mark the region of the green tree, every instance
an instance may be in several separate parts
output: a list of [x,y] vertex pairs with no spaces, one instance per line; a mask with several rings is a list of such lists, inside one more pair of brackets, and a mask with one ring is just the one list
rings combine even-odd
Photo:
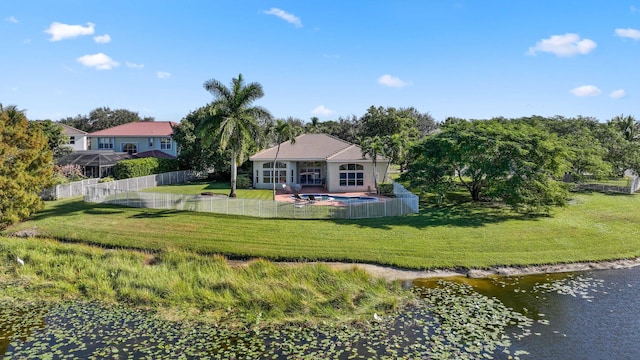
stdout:
[[53,167],[52,162],[52,155],[45,136],[39,126],[29,123],[23,111],[18,110],[15,105],[4,107],[0,103],[0,229],[29,217],[42,207],[41,191],[49,186],[52,182]]
[[206,106],[193,111],[183,118],[179,124],[173,128],[174,132],[172,137],[176,142],[180,150],[177,159],[182,169],[190,169],[200,171],[205,171],[225,169],[229,168],[231,161],[231,151],[227,151],[221,150],[218,143],[207,146],[203,142],[202,137],[198,135],[197,130],[202,124],[212,120],[207,118],[211,116]]
[[216,145],[223,150],[229,148],[232,154],[231,161],[231,186],[230,197],[236,197],[237,167],[244,162],[248,150],[260,137],[261,128],[259,122],[261,120],[267,120],[272,117],[267,110],[258,106],[253,106],[254,102],[264,96],[261,84],[254,82],[245,85],[243,77],[240,73],[238,78],[233,78],[229,87],[214,79],[205,82],[203,87],[214,96],[214,101],[207,107],[210,114],[201,125],[198,132],[208,146]]
[[87,115],[78,115],[75,117],[68,117],[60,120],[61,123],[68,125],[80,130],[88,132],[93,132],[125,124],[130,122],[149,121],[154,121],[154,117],[147,117],[141,118],[137,112],[124,109],[119,109],[113,110],[108,107],[101,107],[93,110]]
[[360,134],[362,140],[378,136],[385,148],[385,153],[392,163],[403,166],[406,162],[407,148],[415,141],[421,137],[421,133],[417,126],[419,113],[414,108],[402,109],[397,109],[393,107],[375,107],[371,106],[367,111],[360,119],[361,123]]
[[295,144],[299,129],[294,126],[294,123],[290,121],[284,121],[278,118],[274,123],[270,122],[267,127],[266,133],[272,137],[277,145],[277,149],[273,163],[272,172],[273,194],[273,199],[275,202],[276,192],[276,183],[277,179],[276,166],[279,154],[281,143],[288,141],[292,144]]
[[52,152],[54,160],[73,152],[73,148],[67,145],[69,141],[68,136],[64,132],[64,128],[57,123],[47,119],[47,120],[32,121],[32,123],[40,127],[41,130],[47,139],[49,148]]
[[426,183],[432,185],[442,181],[449,184],[455,179],[469,191],[473,201],[488,200],[500,200],[519,211],[528,212],[548,210],[550,206],[564,203],[566,191],[557,179],[561,176],[565,164],[566,146],[553,135],[542,129],[520,122],[497,119],[487,120],[457,121],[444,126],[440,132],[427,137],[412,149],[412,161],[407,175],[403,178],[415,181],[421,177],[427,179]]
[[619,115],[610,120],[609,124],[619,130],[627,141],[640,141],[640,123],[633,116],[629,116]]
[[[374,185],[376,189],[378,189],[377,172],[377,164],[378,156],[385,156],[385,148],[386,146],[382,138],[378,136],[368,137],[363,139],[361,143],[361,149],[363,157],[370,156],[372,160],[373,170]],[[383,179],[385,179],[387,173],[385,169],[385,171]]]

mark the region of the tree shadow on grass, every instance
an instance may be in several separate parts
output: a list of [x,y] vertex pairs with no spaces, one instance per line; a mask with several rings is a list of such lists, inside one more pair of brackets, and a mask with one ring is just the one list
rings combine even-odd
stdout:
[[481,227],[510,220],[524,220],[531,221],[548,216],[540,214],[536,215],[519,214],[503,207],[493,206],[489,204],[465,203],[456,205],[442,206],[431,206],[422,208],[418,214],[412,215],[393,217],[372,218],[357,220],[335,220],[336,223],[341,223],[355,225],[362,227],[390,230],[397,226],[407,226],[420,229],[436,227]]
[[121,206],[106,204],[99,204],[87,203],[80,199],[78,200],[63,200],[53,204],[49,204],[42,210],[30,217],[29,220],[33,220],[36,221],[45,219],[51,217],[60,217],[84,214],[114,214],[121,213],[124,211]]

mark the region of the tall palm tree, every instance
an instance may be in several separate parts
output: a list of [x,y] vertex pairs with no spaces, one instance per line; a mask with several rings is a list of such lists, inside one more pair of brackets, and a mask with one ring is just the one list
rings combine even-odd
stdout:
[[288,141],[292,144],[295,144],[296,140],[297,132],[295,128],[291,122],[280,120],[282,119],[277,119],[275,123],[270,123],[267,127],[267,131],[268,135],[272,136],[274,140],[277,144],[277,149],[275,157],[273,163],[272,171],[273,193],[273,199],[275,202],[276,190],[276,166],[280,148],[281,143]]
[[231,161],[231,189],[229,197],[236,197],[237,168],[245,159],[248,150],[260,136],[261,127],[258,121],[270,119],[271,115],[265,108],[258,106],[252,106],[253,102],[263,97],[264,93],[260,83],[254,82],[245,85],[243,77],[241,73],[237,78],[233,78],[229,88],[217,80],[212,79],[204,83],[204,88],[214,96],[214,100],[208,107],[209,116],[203,120],[198,130],[205,144],[209,146],[218,142],[221,150],[230,149],[232,154]]

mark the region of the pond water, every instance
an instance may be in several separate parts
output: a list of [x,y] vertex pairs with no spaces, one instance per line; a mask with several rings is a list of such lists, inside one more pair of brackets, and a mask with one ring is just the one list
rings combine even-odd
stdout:
[[53,305],[0,302],[0,357],[10,358],[208,358],[339,359],[358,358],[405,359],[426,358],[475,359],[479,358],[564,359],[640,359],[640,267],[630,269],[486,279],[415,280],[413,291],[422,299],[401,313],[391,316],[377,316],[355,327],[347,327],[322,324],[315,326],[298,325],[291,327],[266,330],[253,325],[233,329],[213,324],[178,323],[161,320],[147,312],[91,303],[70,303]]

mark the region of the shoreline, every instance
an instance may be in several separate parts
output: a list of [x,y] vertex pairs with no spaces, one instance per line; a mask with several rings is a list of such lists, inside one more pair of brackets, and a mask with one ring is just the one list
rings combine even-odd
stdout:
[[[556,273],[599,270],[625,269],[640,266],[640,258],[624,259],[605,261],[598,261],[540,265],[520,266],[498,266],[486,269],[450,270],[445,269],[431,270],[412,270],[372,264],[360,263],[326,262],[273,262],[278,265],[288,266],[295,266],[317,264],[323,264],[337,270],[347,270],[355,268],[360,268],[375,277],[384,279],[388,281],[411,281],[424,278],[439,278],[454,277],[483,278],[495,276],[518,276],[551,273]],[[227,260],[230,266],[245,266],[253,260]]]

